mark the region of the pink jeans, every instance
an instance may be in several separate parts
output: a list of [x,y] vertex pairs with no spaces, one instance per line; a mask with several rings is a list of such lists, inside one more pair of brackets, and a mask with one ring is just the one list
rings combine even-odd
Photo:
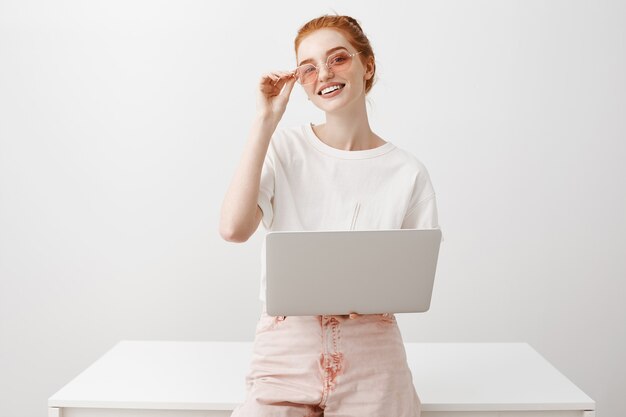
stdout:
[[402,337],[394,315],[378,314],[364,315],[351,319],[347,316],[268,316],[264,308],[257,325],[250,370],[246,377],[247,399],[232,412],[232,417],[420,417],[421,403],[413,385],[411,372],[408,367]]

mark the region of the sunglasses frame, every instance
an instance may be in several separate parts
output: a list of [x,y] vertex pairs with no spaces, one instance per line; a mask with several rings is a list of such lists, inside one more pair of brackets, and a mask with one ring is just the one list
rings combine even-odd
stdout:
[[[321,64],[316,66],[311,63],[307,63],[299,66],[295,69],[292,72],[296,79],[299,84],[304,85],[312,84],[319,76]],[[297,75],[299,69],[307,66],[311,66],[315,68],[316,75],[314,81],[306,83],[301,83],[299,78]],[[330,72],[332,67],[329,65],[329,60],[337,55],[341,54],[345,54],[345,51],[339,51],[328,56],[325,63],[323,63]],[[363,51],[358,51],[354,53],[349,53],[347,54],[351,59]]]

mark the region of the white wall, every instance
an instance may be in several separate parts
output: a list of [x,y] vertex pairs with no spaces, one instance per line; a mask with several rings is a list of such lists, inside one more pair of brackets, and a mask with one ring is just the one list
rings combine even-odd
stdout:
[[[510,1],[364,2],[359,1],[313,2],[308,8],[300,2],[115,1],[0,0],[0,397],[0,415],[16,417],[44,415],[49,397],[121,339],[252,340],[257,317],[262,226],[245,245],[223,242],[217,231],[221,202],[244,146],[255,109],[255,85],[263,71],[294,68],[293,39],[299,26],[313,17],[334,11],[355,16],[370,37],[378,60],[378,81],[370,96],[370,121],[375,133],[415,154],[428,168],[438,196],[440,223],[445,234],[431,310],[423,315],[398,315],[405,341],[527,342],[597,402],[598,417],[619,416],[626,371],[625,249],[626,245],[626,145],[626,3],[619,1]],[[296,85],[281,125],[325,121]]]

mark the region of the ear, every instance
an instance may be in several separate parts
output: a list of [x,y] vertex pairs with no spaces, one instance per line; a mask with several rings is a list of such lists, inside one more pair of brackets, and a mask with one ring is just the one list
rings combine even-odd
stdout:
[[364,80],[368,80],[373,77],[374,73],[375,66],[375,62],[373,57],[369,57],[368,61],[367,59],[366,68],[365,66],[366,71],[364,75]]

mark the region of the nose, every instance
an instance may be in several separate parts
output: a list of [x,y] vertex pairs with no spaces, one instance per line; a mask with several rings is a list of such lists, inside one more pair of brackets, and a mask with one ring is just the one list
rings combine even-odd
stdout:
[[318,79],[322,82],[334,76],[333,72],[325,65],[322,65],[320,69],[319,68]]

